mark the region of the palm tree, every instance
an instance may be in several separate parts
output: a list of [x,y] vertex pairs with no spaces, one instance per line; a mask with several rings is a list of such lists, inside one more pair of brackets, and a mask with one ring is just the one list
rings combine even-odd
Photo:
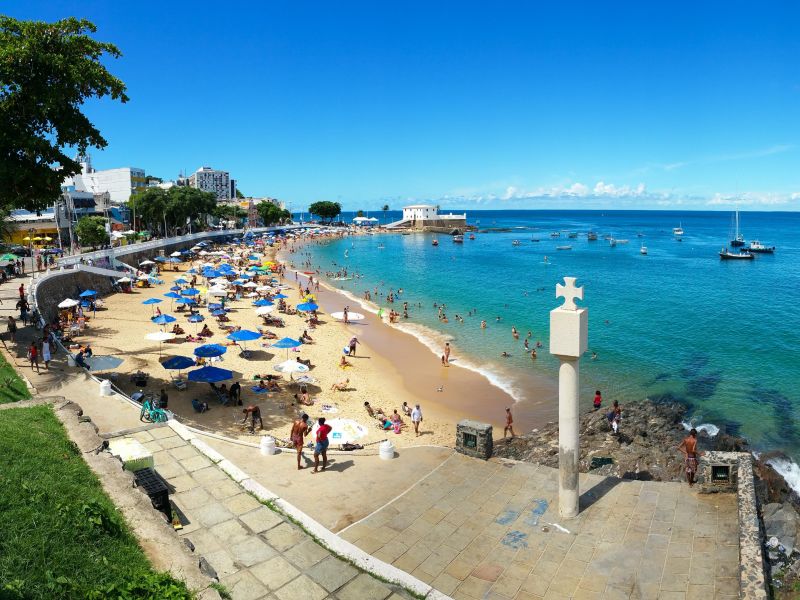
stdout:
[[384,222],[386,218],[386,216],[385,218],[387,211],[391,210],[390,209],[388,204],[384,204],[381,210],[383,211],[384,217]]

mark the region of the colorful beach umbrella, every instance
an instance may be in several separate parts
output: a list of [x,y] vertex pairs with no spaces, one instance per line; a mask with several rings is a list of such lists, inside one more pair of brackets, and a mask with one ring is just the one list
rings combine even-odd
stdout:
[[193,323],[199,323],[204,321],[204,317],[200,314],[199,313],[195,313],[188,317],[188,322]]
[[165,293],[164,296],[173,299],[180,299],[182,298],[179,294],[174,291],[170,291],[172,292]]
[[212,383],[233,379],[233,373],[232,371],[211,366],[204,366],[204,367],[188,373],[188,377],[189,381]]
[[190,296],[199,295],[200,293],[199,289],[193,288],[189,288],[179,292],[183,295],[186,296]]
[[253,306],[260,307],[268,306],[272,306],[275,304],[274,303],[268,300],[264,299],[259,299],[253,303]]
[[97,295],[97,292],[93,290],[86,290],[79,295],[79,297],[83,298],[92,297]]
[[162,314],[152,319],[152,322],[159,325],[165,325],[172,322],[176,321],[176,318],[170,315],[166,314]]
[[239,330],[241,331],[234,332],[228,335],[227,338],[233,341],[242,342],[251,341],[262,338],[261,334],[255,331],[247,330]]
[[297,304],[296,309],[299,311],[305,312],[309,312],[318,310],[319,306],[317,304],[310,302],[305,303]]
[[143,301],[142,300],[142,304],[147,305],[154,305],[162,302],[162,300],[157,298],[149,298]]

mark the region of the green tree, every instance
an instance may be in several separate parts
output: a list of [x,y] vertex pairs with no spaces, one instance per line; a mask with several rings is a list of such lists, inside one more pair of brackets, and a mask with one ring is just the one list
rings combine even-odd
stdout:
[[204,215],[212,214],[217,206],[215,194],[194,188],[180,186],[176,186],[166,190],[159,188],[146,188],[132,196],[128,203],[128,207],[137,224],[143,226],[151,231],[160,231],[166,236],[181,230],[189,229],[187,219],[192,222],[202,223]]
[[89,147],[104,148],[108,143],[80,109],[86,100],[107,96],[125,103],[128,99],[124,83],[109,72],[103,64],[106,55],[117,59],[121,54],[116,45],[97,41],[90,36],[97,30],[91,22],[70,17],[51,23],[39,21],[22,21],[0,14],[0,206],[36,210],[52,204],[60,196],[62,180],[81,171],[79,163],[64,153],[65,148],[73,148],[83,155]]
[[278,206],[270,202],[262,202],[257,205],[257,211],[265,226],[285,223],[291,220],[291,215],[288,210],[282,209]]
[[10,240],[13,235],[17,230],[17,223],[10,218],[10,211],[0,205],[0,240],[6,241]]
[[384,204],[381,210],[383,211],[384,217],[384,222],[386,219],[386,214],[390,209],[389,205],[388,204]]
[[245,198],[245,195],[237,188],[235,192],[235,193],[237,199],[241,199]]
[[217,204],[211,213],[215,217],[222,220],[231,220],[236,221],[237,225],[240,225],[243,221],[247,219],[248,214],[246,210],[237,205],[229,204]]
[[341,206],[338,202],[324,201],[318,201],[309,206],[309,212],[320,217],[322,219],[330,222],[341,213]]
[[364,217],[364,211],[362,210],[358,210],[356,216],[359,217]]
[[75,230],[81,245],[94,247],[103,244],[109,243],[109,236],[105,228],[106,222],[104,218],[99,216],[85,216],[80,219],[77,224]]

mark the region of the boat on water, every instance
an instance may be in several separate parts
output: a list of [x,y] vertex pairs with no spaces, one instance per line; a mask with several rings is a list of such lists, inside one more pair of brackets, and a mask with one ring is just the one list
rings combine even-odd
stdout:
[[737,253],[732,251],[726,247],[723,247],[719,253],[721,260],[752,260],[755,256],[749,252],[745,250],[741,250]]
[[674,228],[673,229],[673,234],[677,236],[681,236],[684,235],[684,231],[682,227],[682,222],[678,227]]
[[616,240],[613,236],[614,235],[608,237],[610,247],[616,247],[617,243],[617,240]]
[[752,240],[748,249],[749,252],[754,253],[773,254],[775,250],[775,246],[766,246],[757,240]]
[[439,244],[439,243],[438,239],[434,238],[432,241],[432,246],[438,246]]
[[556,250],[572,250],[572,246],[570,245],[565,245],[563,246],[558,246],[557,245]]
[[464,239],[463,235],[459,234],[457,234],[452,236],[453,240],[453,243],[463,243]]
[[559,238],[561,234],[559,233],[561,232],[551,232],[550,235],[551,238]]
[[739,228],[739,213],[738,208],[735,212],[735,232],[733,238],[730,242],[730,247],[743,247],[745,244],[745,240],[743,234],[740,233]]
[[597,241],[598,237],[597,233],[593,232],[594,231],[589,231],[587,235],[588,242],[589,241]]
[[626,239],[617,239],[616,242],[618,244],[628,244],[630,240]]
[[648,251],[647,247],[642,244],[640,248],[640,254],[645,255],[649,254],[648,253]]
[[637,237],[640,238],[644,237],[644,234],[640,232],[637,232]]
[[568,234],[568,238],[572,239],[576,239],[578,236],[577,232],[571,232],[569,233]]
[[531,238],[531,241],[534,242],[540,242],[540,239],[538,238]]
[[512,246],[520,246],[521,244],[522,243],[518,240],[513,240],[512,242]]

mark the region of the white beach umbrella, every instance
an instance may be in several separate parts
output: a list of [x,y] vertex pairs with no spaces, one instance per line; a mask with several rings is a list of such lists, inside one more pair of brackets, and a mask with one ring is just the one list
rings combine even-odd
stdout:
[[[348,321],[359,321],[365,319],[365,315],[360,313],[352,312],[348,312]],[[344,319],[344,312],[335,312],[331,313],[331,317],[335,318],[335,319],[343,321]]]
[[78,305],[79,301],[72,299],[66,299],[59,303],[58,306],[60,308],[70,308]]
[[309,371],[309,367],[295,360],[287,360],[274,366],[275,370],[282,373],[306,373]]
[[268,291],[272,291],[272,287],[270,286],[264,285],[256,287],[258,288],[255,289],[260,292]]
[[275,310],[275,306],[274,305],[272,306],[268,306],[258,307],[255,312],[257,316],[258,315],[261,316],[269,314]]
[[143,266],[152,265],[156,264],[152,261],[150,260],[147,260],[140,262],[140,266],[145,265]]
[[213,287],[208,290],[207,295],[213,296],[216,297],[222,297],[227,296],[228,292],[224,289],[219,287]]
[[258,297],[260,295],[256,292],[250,292],[245,295],[245,297],[250,298]]
[[211,280],[210,281],[212,284],[220,286],[226,286],[229,284],[228,280],[222,277],[218,277]]
[[179,257],[181,256],[181,252],[177,251],[174,252],[169,255],[172,257]]
[[254,289],[258,287],[254,282],[248,282],[242,286],[243,288]]
[[159,341],[159,357],[161,354],[164,341],[172,340],[176,337],[174,333],[168,332],[159,331],[146,334],[145,338],[149,340],[155,341]]
[[128,277],[124,277],[117,280],[117,283],[131,283],[132,281],[132,279]]

